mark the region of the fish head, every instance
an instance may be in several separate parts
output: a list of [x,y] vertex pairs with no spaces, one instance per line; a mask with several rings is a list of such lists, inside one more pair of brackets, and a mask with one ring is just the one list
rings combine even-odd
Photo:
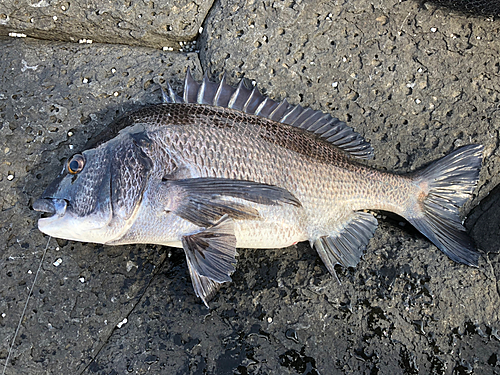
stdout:
[[143,149],[148,140],[146,135],[138,133],[134,134],[127,133],[120,135],[97,147],[74,155],[66,161],[60,174],[47,188],[39,199],[33,203],[33,209],[44,213],[38,222],[38,228],[44,233],[53,237],[86,242],[105,243],[118,239],[133,224],[135,213],[140,204],[147,183],[149,172],[154,165]]

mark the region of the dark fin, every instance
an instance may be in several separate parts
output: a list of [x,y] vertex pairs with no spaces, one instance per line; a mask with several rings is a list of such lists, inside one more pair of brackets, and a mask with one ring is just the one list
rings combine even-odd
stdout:
[[205,227],[213,225],[217,221],[225,214],[236,220],[255,219],[259,217],[258,211],[251,207],[222,198],[225,197],[233,197],[260,204],[268,205],[289,204],[300,206],[300,202],[287,190],[275,186],[249,181],[219,178],[195,178],[179,180],[166,180],[167,187],[179,187],[182,191],[178,206],[170,208],[175,214],[199,226]]
[[183,99],[179,102],[179,98],[169,87],[169,98],[162,99],[167,103],[183,103],[207,104],[239,110],[249,114],[266,118],[312,132],[356,158],[369,159],[373,157],[373,147],[344,122],[327,114],[297,105],[293,106],[285,100],[277,102],[261,94],[256,87],[248,88],[242,79],[237,87],[233,87],[227,84],[224,75],[220,82],[210,82],[205,74],[201,85],[192,78],[189,68],[185,79]]
[[208,301],[218,289],[218,284],[225,282],[231,281],[230,275],[235,271],[236,259],[236,238],[234,232],[234,223],[226,214],[214,226],[197,233],[182,237],[182,242],[185,253],[193,285],[196,295],[201,298],[208,308]]
[[194,273],[188,261],[188,267],[193,286],[196,296],[201,298],[206,307],[209,308],[208,302],[209,302],[220,288],[221,284],[203,276]]
[[344,224],[338,233],[333,235],[321,237],[314,241],[314,247],[323,261],[325,265],[332,275],[336,275],[334,267],[337,263],[345,267],[354,267],[358,264],[369,241],[373,235],[377,227],[378,223],[376,219],[372,214],[363,212],[354,212],[352,216]]
[[454,261],[477,267],[479,254],[472,239],[467,235],[459,214],[459,208],[470,198],[479,178],[479,172],[481,168],[483,145],[470,145],[462,147],[432,164],[414,175],[414,182],[422,187],[423,193],[417,204],[405,218],[449,257]]
[[296,197],[287,190],[276,186],[252,181],[220,178],[204,177],[206,178],[197,178],[177,180],[170,181],[171,183],[189,190],[194,193],[198,194],[214,196],[229,196],[242,199],[256,203],[266,205],[289,204],[300,207],[301,203]]
[[237,203],[228,201],[190,193],[188,192],[186,196],[183,197],[184,201],[175,209],[173,211],[176,215],[201,227],[209,227],[219,220],[222,216],[227,215],[233,219],[238,220],[254,220],[259,218],[259,212],[253,208]]

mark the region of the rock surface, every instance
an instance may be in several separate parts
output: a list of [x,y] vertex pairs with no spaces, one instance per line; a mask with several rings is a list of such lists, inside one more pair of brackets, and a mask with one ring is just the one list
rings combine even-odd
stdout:
[[114,43],[157,48],[169,47],[177,50],[185,44],[191,46],[190,42],[196,38],[200,27],[212,5],[214,0],[178,0],[166,2],[162,1],[109,1],[89,0],[81,2],[74,1],[28,0],[23,1],[11,0],[3,0],[0,4],[0,35],[23,34],[33,38],[84,43]]
[[[60,43],[31,39],[0,39],[0,192],[0,356],[0,365],[6,374],[119,374],[123,373],[214,374],[286,374],[385,373],[481,374],[500,373],[500,259],[497,252],[500,238],[499,137],[500,111],[499,23],[470,17],[410,1],[384,0],[372,4],[364,1],[308,2],[293,1],[239,2],[218,1],[211,10],[198,43],[201,53],[172,53],[130,45]],[[146,103],[160,102],[159,85],[169,81],[178,91],[188,65],[199,80],[206,71],[213,79],[225,70],[234,84],[242,75],[256,82],[269,96],[327,111],[347,122],[372,142],[376,153],[373,164],[391,171],[409,172],[467,143],[485,144],[485,159],[476,198],[463,209],[469,216],[466,226],[484,253],[478,269],[455,264],[418,233],[392,217],[380,219],[380,225],[357,269],[338,269],[340,286],[306,243],[279,250],[241,250],[233,282],[224,286],[207,310],[193,294],[182,250],[158,246],[138,245],[112,247],[51,239],[11,352],[11,344],[48,240],[35,228],[38,215],[29,207],[59,171],[63,161],[118,115]],[[147,5],[136,3],[138,13],[146,14]]]

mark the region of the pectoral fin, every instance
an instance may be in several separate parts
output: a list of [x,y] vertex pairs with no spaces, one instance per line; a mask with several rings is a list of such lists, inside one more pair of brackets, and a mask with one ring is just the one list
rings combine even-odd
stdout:
[[236,258],[236,238],[234,232],[234,222],[225,214],[216,225],[193,234],[182,237],[182,242],[186,257],[191,278],[196,295],[201,298],[208,308],[208,301],[215,293],[218,289],[221,283],[231,281],[230,275],[235,271]]
[[334,265],[339,264],[345,267],[354,267],[358,264],[367,244],[377,228],[378,223],[375,217],[369,213],[361,212],[355,212],[351,217],[347,219],[338,232],[329,236],[320,237],[314,241],[314,246],[330,273],[336,276]]
[[225,214],[234,219],[240,220],[247,219],[255,219],[259,217],[258,210],[245,204],[236,202],[229,198],[237,198],[251,202],[266,205],[289,204],[296,206],[301,206],[300,201],[287,190],[276,186],[249,181],[219,178],[194,178],[178,180],[165,180],[166,188],[176,193],[171,195],[167,190],[166,195],[178,197],[170,203],[168,209],[184,219],[202,227],[212,226]]

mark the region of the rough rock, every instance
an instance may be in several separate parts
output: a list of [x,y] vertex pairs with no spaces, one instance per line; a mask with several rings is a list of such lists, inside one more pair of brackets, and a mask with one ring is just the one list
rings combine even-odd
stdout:
[[186,0],[160,1],[106,1],[93,0],[81,2],[75,1],[26,0],[21,2],[16,0],[3,0],[0,4],[0,35],[24,35],[34,38],[72,42],[89,43],[93,42],[106,43],[113,43],[160,48],[167,47],[177,49],[193,46],[189,43],[196,38],[201,25],[214,1]]
[[0,41],[3,58],[0,62],[0,205],[0,276],[0,366],[5,363],[14,332],[48,239],[35,228],[38,216],[29,206],[59,171],[61,162],[122,112],[160,100],[159,84],[169,80],[177,90],[188,65],[199,80],[204,70],[214,79],[225,70],[233,83],[245,75],[270,96],[328,111],[345,121],[370,140],[377,154],[372,164],[395,172],[410,172],[464,144],[481,143],[485,146],[484,166],[475,199],[463,209],[470,216],[465,225],[484,253],[478,269],[453,263],[432,244],[398,218],[380,216],[380,225],[357,269],[338,269],[340,286],[306,243],[279,250],[239,250],[237,271],[206,309],[193,293],[182,250],[145,245],[110,247],[66,241],[51,240],[6,369],[6,374],[78,373],[267,374],[395,373],[470,374],[500,374],[500,259],[498,253],[500,219],[498,106],[500,81],[498,23],[463,15],[411,1],[384,0],[373,3],[364,1],[309,2],[307,1],[215,2],[199,40],[200,62],[196,54],[171,54],[133,46],[89,45],[46,42],[28,39]]

